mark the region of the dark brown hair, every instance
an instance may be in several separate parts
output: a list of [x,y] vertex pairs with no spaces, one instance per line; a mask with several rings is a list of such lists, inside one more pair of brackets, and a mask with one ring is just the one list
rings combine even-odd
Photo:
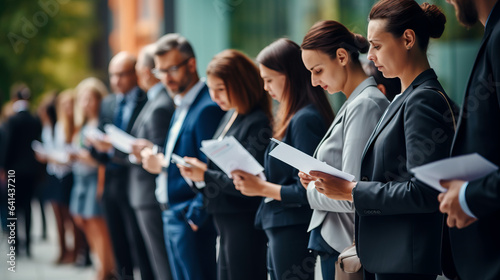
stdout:
[[327,54],[333,59],[336,58],[336,52],[339,48],[343,48],[350,53],[353,62],[359,64],[359,53],[366,53],[369,49],[369,42],[361,35],[352,33],[343,25],[337,21],[329,20],[324,21],[319,21],[312,26],[304,37],[301,47],[304,50],[317,50]]
[[271,98],[263,88],[263,82],[258,69],[254,63],[244,54],[236,50],[228,49],[216,55],[207,66],[207,76],[214,76],[222,79],[227,90],[229,102],[236,107],[236,111],[240,114],[246,114],[250,112],[256,107],[260,108],[272,121]]
[[324,91],[319,87],[313,87],[310,81],[310,75],[302,61],[300,47],[295,43],[289,39],[281,38],[264,48],[257,56],[257,62],[268,68],[283,74],[286,76],[286,83],[281,102],[279,107],[274,125],[274,137],[280,139],[284,136],[289,123],[294,114],[300,109],[309,104],[313,104],[324,118],[326,124],[330,124],[333,120],[334,114]]
[[424,52],[428,48],[429,38],[440,38],[445,28],[446,18],[438,6],[427,3],[420,5],[415,0],[381,0],[372,7],[369,17],[370,20],[379,19],[387,19],[387,23],[386,30],[392,34],[397,38],[401,37],[405,30],[410,29],[415,32],[419,46]]

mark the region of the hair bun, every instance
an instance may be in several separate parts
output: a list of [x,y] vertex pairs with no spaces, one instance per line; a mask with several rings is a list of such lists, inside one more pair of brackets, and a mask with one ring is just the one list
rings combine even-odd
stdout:
[[429,23],[428,28],[430,38],[439,38],[443,34],[445,27],[446,17],[438,6],[427,3],[422,3],[421,7]]
[[370,47],[368,40],[363,36],[362,35],[353,33],[354,38],[354,42],[356,46],[360,53],[367,53],[369,49],[369,45]]

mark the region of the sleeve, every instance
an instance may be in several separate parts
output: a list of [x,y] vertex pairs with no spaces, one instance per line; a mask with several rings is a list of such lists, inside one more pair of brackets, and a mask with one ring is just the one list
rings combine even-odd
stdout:
[[[197,147],[201,147],[201,141],[212,138],[213,135],[224,113],[216,104],[209,105],[202,110],[198,118],[194,137],[195,137]],[[203,194],[197,193],[195,197],[192,199],[187,212],[186,217],[191,220],[197,225],[202,225],[206,220],[209,214],[204,210]],[[200,151],[198,155],[198,159],[202,161],[206,162],[206,156]]]
[[478,218],[471,212],[466,200],[465,194],[468,186],[468,182],[465,182],[461,187],[460,191],[459,192],[459,203],[464,212],[469,216],[474,218]]
[[[407,173],[411,168],[442,159],[448,157],[450,148],[454,133],[453,127],[445,121],[444,116],[449,109],[441,96],[433,90],[422,90],[409,96],[404,105],[404,140],[406,153],[394,161],[400,161],[386,164],[398,165],[398,172],[409,179],[402,181],[393,180],[386,183],[378,182],[358,182],[353,192],[355,205],[358,215],[388,215],[430,213],[438,211],[439,205],[437,198],[438,192],[412,177]],[[439,139],[434,138],[437,132],[446,136]]]
[[[468,205],[472,213],[474,213],[476,217],[480,219],[493,213],[500,211],[500,171],[496,171],[480,179],[469,182],[469,186],[465,194]],[[500,65],[497,63],[493,63],[500,61],[500,52],[497,51],[500,47],[500,36],[498,35],[491,38],[491,44],[489,48],[489,53],[492,58],[488,60],[493,64],[491,77],[484,77],[494,83],[496,83],[497,87],[489,87],[489,89],[494,90],[497,97],[499,111],[500,109]],[[500,120],[495,119],[496,123],[491,126],[499,128]],[[493,145],[498,145],[498,143],[494,143]]]
[[[325,121],[321,118],[320,114],[316,112],[317,113],[303,114],[292,120],[289,125],[291,140],[291,145],[297,149],[307,154],[312,155],[320,141],[326,132],[326,128]],[[298,170],[294,169],[292,184],[282,185],[281,192],[281,202],[283,206],[309,205],[305,188],[302,185],[298,176]]]
[[[359,180],[361,164],[362,154],[365,146],[381,116],[384,112],[385,108],[381,108],[375,101],[369,98],[362,97],[358,97],[353,104],[350,104],[346,109],[343,134],[342,171],[355,175],[355,181]],[[335,212],[341,212],[354,213],[354,207],[353,202],[333,200],[318,192],[313,183],[308,186],[307,192],[308,200],[312,209]]]

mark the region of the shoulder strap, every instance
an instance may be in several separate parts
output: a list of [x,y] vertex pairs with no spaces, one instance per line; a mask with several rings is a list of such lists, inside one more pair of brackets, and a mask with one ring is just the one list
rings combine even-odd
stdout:
[[454,112],[452,109],[451,105],[448,100],[448,99],[444,93],[440,90],[438,88],[432,87],[424,87],[427,89],[431,89],[437,91],[444,99],[448,106],[450,111],[453,124],[454,128],[454,130],[455,132],[457,128],[456,126],[456,122]]

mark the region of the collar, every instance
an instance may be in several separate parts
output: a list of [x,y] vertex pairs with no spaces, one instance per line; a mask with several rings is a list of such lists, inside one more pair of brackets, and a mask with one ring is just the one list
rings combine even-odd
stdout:
[[499,20],[500,18],[500,8],[499,1],[496,2],[494,6],[488,17],[486,22],[485,23],[485,33],[493,28]]
[[183,96],[179,95],[179,94],[175,95],[173,99],[175,104],[178,108],[188,107],[193,103],[199,92],[205,85],[204,79],[202,78]]
[[24,100],[16,100],[12,105],[12,110],[17,113],[18,113],[22,111],[28,111],[29,105],[28,101]]
[[402,93],[403,95],[408,92],[412,91],[415,87],[417,87],[426,81],[432,79],[437,79],[437,76],[435,72],[432,68],[429,68],[417,76],[407,89]]
[[370,76],[358,85],[353,91],[349,97],[346,101],[346,102],[350,102],[350,101],[355,99],[364,89],[370,86],[377,86],[377,84],[374,78],[375,77]]
[[137,97],[138,92],[138,88],[137,86],[133,88],[125,94],[121,93],[116,93],[116,102],[119,103],[124,99],[125,99],[126,103],[130,103],[135,101]]
[[147,94],[148,100],[154,100],[158,95],[164,87],[162,83],[160,82],[159,82],[153,86],[148,90]]

